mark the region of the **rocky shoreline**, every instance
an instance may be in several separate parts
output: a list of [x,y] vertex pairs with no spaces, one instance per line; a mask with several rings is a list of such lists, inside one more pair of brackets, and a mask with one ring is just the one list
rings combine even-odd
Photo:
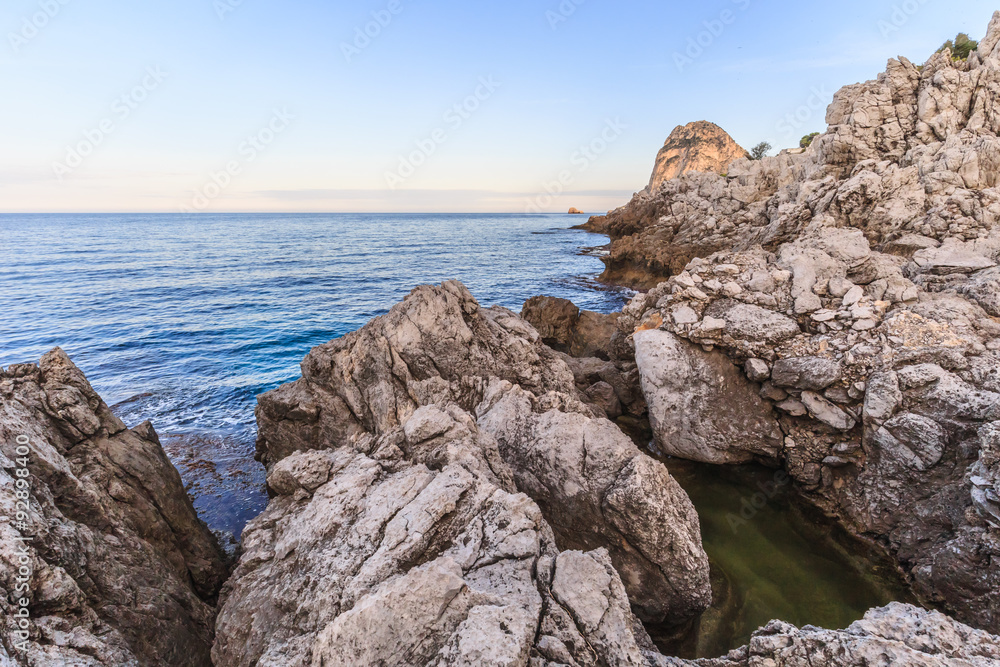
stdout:
[[[909,605],[893,604],[842,631],[797,628],[777,621],[758,631],[748,646],[715,660],[686,661],[659,654],[642,623],[679,624],[709,605],[708,570],[694,507],[663,465],[641,451],[608,419],[602,403],[578,388],[589,365],[623,388],[637,369],[619,360],[572,357],[549,348],[527,322],[504,308],[482,309],[459,283],[418,288],[401,304],[357,333],[315,349],[303,363],[304,378],[260,398],[258,455],[268,468],[269,507],[246,527],[239,562],[219,591],[228,563],[192,509],[149,424],[125,431],[61,351],[54,351],[37,366],[12,367],[2,373],[4,450],[24,432],[43,465],[34,466],[32,525],[50,527],[35,533],[27,662],[31,665],[349,665],[697,665],[800,664],[823,655],[830,665],[902,660],[895,664],[1000,664],[1000,638]],[[103,511],[86,512],[74,490],[102,503]],[[3,460],[5,488],[13,486],[15,462]],[[144,600],[139,614],[123,614],[122,603]],[[24,656],[4,640],[5,660]],[[4,551],[5,562],[16,564],[16,552]]]
[[[724,175],[696,171],[663,181],[593,224],[612,236],[604,279],[644,289],[616,316],[588,313],[563,300],[537,297],[521,311],[482,307],[460,282],[418,287],[398,305],[354,333],[314,348],[301,363],[302,377],[258,398],[256,459],[266,468],[269,504],[244,530],[238,562],[232,564],[197,515],[149,422],[127,430],[62,351],[0,371],[0,553],[4,619],[0,665],[495,665],[499,666],[1000,665],[1000,195],[1000,120],[992,105],[1000,96],[1000,12],[967,62],[939,53],[921,67],[896,59],[878,80],[841,89],[828,112],[829,129],[800,154],[733,162]],[[662,655],[649,630],[683,627],[712,604],[710,568],[695,507],[667,467],[625,434],[647,424],[657,448],[666,455],[717,465],[758,462],[784,472],[804,496],[854,534],[881,546],[908,576],[914,592],[934,612],[899,602],[873,609],[847,629],[797,628],[776,619],[725,657],[692,661]]]

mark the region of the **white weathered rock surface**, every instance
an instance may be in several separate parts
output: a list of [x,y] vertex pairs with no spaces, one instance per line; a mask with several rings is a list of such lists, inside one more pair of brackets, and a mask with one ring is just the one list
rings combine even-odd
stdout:
[[524,664],[525,657],[565,664],[640,664],[651,644],[632,612],[656,622],[677,623],[703,610],[710,600],[707,556],[702,548],[698,517],[686,495],[661,464],[645,455],[576,388],[587,364],[613,364],[594,359],[574,361],[547,348],[532,327],[505,309],[482,309],[462,285],[453,282],[422,288],[361,330],[313,350],[303,363],[303,379],[260,397],[258,455],[269,468],[268,485],[278,496],[246,530],[242,560],[223,595],[214,655],[219,664]]
[[[223,556],[209,530],[199,522],[178,474],[165,455],[149,422],[129,430],[108,408],[68,357],[58,348],[45,355],[37,365],[22,364],[0,370],[0,575],[3,663],[45,666],[209,665],[214,616],[213,601],[226,575]],[[16,480],[25,479],[31,484],[25,527],[19,529]],[[17,638],[16,604],[22,596],[30,602],[27,637]],[[17,454],[18,437],[29,442],[30,454],[23,458]],[[18,474],[26,457],[29,477]],[[13,646],[23,638],[27,652]],[[31,572],[19,581],[22,566]]]
[[612,559],[628,589],[636,612],[649,621],[670,623],[693,615],[706,601],[708,562],[701,545],[698,517],[685,493],[662,465],[639,451],[617,426],[606,420],[553,410],[540,412],[532,407],[534,397],[526,391],[498,383],[491,387],[480,409],[479,427],[495,436],[504,459],[512,469],[518,487],[537,501],[550,519],[560,545],[566,548],[585,549],[614,544]]
[[649,406],[649,415],[658,448],[665,454],[698,461],[721,464],[744,463],[754,459],[774,459],[781,448],[783,436],[767,402],[759,397],[757,387],[747,380],[722,352],[706,352],[667,331],[649,330],[634,334],[637,361],[641,375],[641,384]]
[[663,660],[656,664],[665,666],[698,665],[705,667],[814,667],[818,665],[837,667],[861,667],[873,665],[904,665],[918,667],[944,667],[958,665],[970,667],[995,667],[1000,664],[1000,649],[996,637],[964,625],[938,612],[930,612],[900,603],[892,603],[886,607],[870,610],[863,619],[842,630],[828,630],[807,626],[800,629],[779,621],[773,621],[754,634],[748,646],[736,650],[718,660],[703,660],[693,663]]
[[[537,505],[524,495],[505,491],[481,474],[455,462],[436,470],[407,461],[389,438],[369,455],[345,448],[332,451],[295,453],[276,465],[270,476],[292,474],[303,483],[280,485],[282,492],[246,529],[241,564],[224,590],[213,657],[217,664],[234,665],[527,665],[529,657],[563,651],[585,663],[604,636],[606,647],[595,656],[608,662],[629,654],[636,655],[650,643],[630,611],[624,589],[605,551],[560,553]],[[576,586],[577,600],[567,599],[559,583],[586,578],[589,589]],[[593,604],[603,604],[603,614],[594,616]],[[315,479],[327,480],[309,492]]]
[[[989,425],[1000,419],[1000,138],[1000,115],[992,111],[1000,93],[1000,13],[996,14],[978,52],[962,63],[937,53],[920,69],[904,59],[892,60],[879,79],[841,89],[827,112],[829,127],[804,153],[733,163],[726,178],[707,173],[687,174],[664,184],[654,193],[641,193],[606,219],[612,240],[605,278],[653,288],[625,307],[618,326],[640,352],[647,330],[662,330],[704,348],[722,352],[751,379],[763,383],[759,394],[777,409],[783,444],[775,453],[800,487],[853,531],[878,538],[912,576],[918,593],[975,626],[1000,632],[1000,536],[993,512],[996,503]],[[728,457],[746,457],[739,433],[729,439]]]

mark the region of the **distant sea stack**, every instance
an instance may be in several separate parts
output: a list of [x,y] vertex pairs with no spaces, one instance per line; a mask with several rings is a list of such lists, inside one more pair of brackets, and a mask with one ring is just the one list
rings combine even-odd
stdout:
[[585,212],[574,207],[571,207],[568,212],[568,214],[575,215],[583,215]]
[[713,172],[719,174],[725,173],[731,163],[738,159],[748,157],[749,153],[732,139],[722,128],[708,121],[696,121],[683,126],[676,127],[671,133],[658,153],[648,186],[649,191],[654,191],[664,182],[693,171]]

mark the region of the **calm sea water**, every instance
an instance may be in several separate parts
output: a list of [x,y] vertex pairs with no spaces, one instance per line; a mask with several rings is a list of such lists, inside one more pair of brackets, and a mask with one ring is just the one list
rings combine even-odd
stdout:
[[193,494],[202,517],[214,528],[235,533],[264,506],[263,472],[252,459],[255,431],[253,412],[257,395],[300,376],[299,363],[310,348],[358,328],[402,299],[414,286],[456,278],[463,281],[483,305],[502,305],[517,311],[528,297],[544,294],[569,298],[583,308],[606,312],[620,308],[629,294],[597,285],[595,279],[603,264],[582,248],[606,244],[607,238],[567,229],[583,217],[560,215],[263,215],[229,214],[191,216],[159,215],[0,215],[0,366],[36,360],[53,346],[61,346],[85,372],[95,388],[131,427],[149,418]]

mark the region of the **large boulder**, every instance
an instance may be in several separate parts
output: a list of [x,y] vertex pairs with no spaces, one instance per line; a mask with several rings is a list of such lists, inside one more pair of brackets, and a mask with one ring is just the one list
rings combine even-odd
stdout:
[[[312,350],[303,363],[303,378],[260,397],[258,455],[270,470],[295,451],[348,449],[369,452],[373,442],[399,435],[399,429],[418,417],[417,433],[433,433],[445,428],[449,420],[426,413],[430,405],[445,406],[480,434],[465,445],[464,460],[483,459],[472,468],[482,472],[489,467],[493,482],[503,486],[508,476],[515,482],[503,488],[528,494],[540,507],[545,520],[554,527],[559,548],[591,550],[605,548],[622,575],[636,612],[657,623],[680,623],[707,607],[711,600],[707,560],[701,544],[698,517],[688,498],[661,464],[645,458],[643,453],[577,389],[576,378],[561,356],[545,345],[533,327],[504,308],[483,309],[460,283],[449,282],[437,287],[418,287],[404,301],[357,332]],[[397,445],[411,459],[438,469],[442,461],[456,455],[453,444],[430,459],[409,449],[405,437]]]
[[[0,580],[4,649],[30,665],[210,665],[215,598],[227,573],[223,555],[212,535],[198,519],[177,472],[163,452],[153,427],[147,422],[129,430],[111,411],[65,354],[56,348],[35,365],[15,365],[0,371],[0,490]],[[26,623],[19,620],[21,608],[30,615]]]
[[744,463],[755,459],[774,460],[781,448],[783,437],[769,404],[758,395],[759,388],[747,379],[724,353],[717,351],[707,352],[667,331],[647,330],[634,334],[637,364],[640,370],[642,388],[649,406],[649,415],[657,446],[665,454],[702,462],[721,464]]
[[627,436],[611,422],[577,413],[533,408],[534,397],[520,388],[512,388],[495,384],[480,409],[479,426],[496,437],[502,456],[511,468],[518,487],[539,502],[562,548],[593,549],[613,545],[611,559],[627,587],[637,614],[647,621],[670,624],[692,616],[704,609],[710,598],[707,558],[702,548],[698,516],[685,493],[663,465],[638,450]]
[[625,589],[606,550],[561,551],[537,503],[512,489],[504,464],[485,454],[496,442],[457,406],[429,405],[418,409],[402,426],[358,446],[296,452],[273,464],[267,482],[275,495],[265,512],[245,527],[242,560],[223,593],[213,657],[217,663],[236,667],[258,665],[469,665],[588,664],[641,665],[653,645],[631,611]]

